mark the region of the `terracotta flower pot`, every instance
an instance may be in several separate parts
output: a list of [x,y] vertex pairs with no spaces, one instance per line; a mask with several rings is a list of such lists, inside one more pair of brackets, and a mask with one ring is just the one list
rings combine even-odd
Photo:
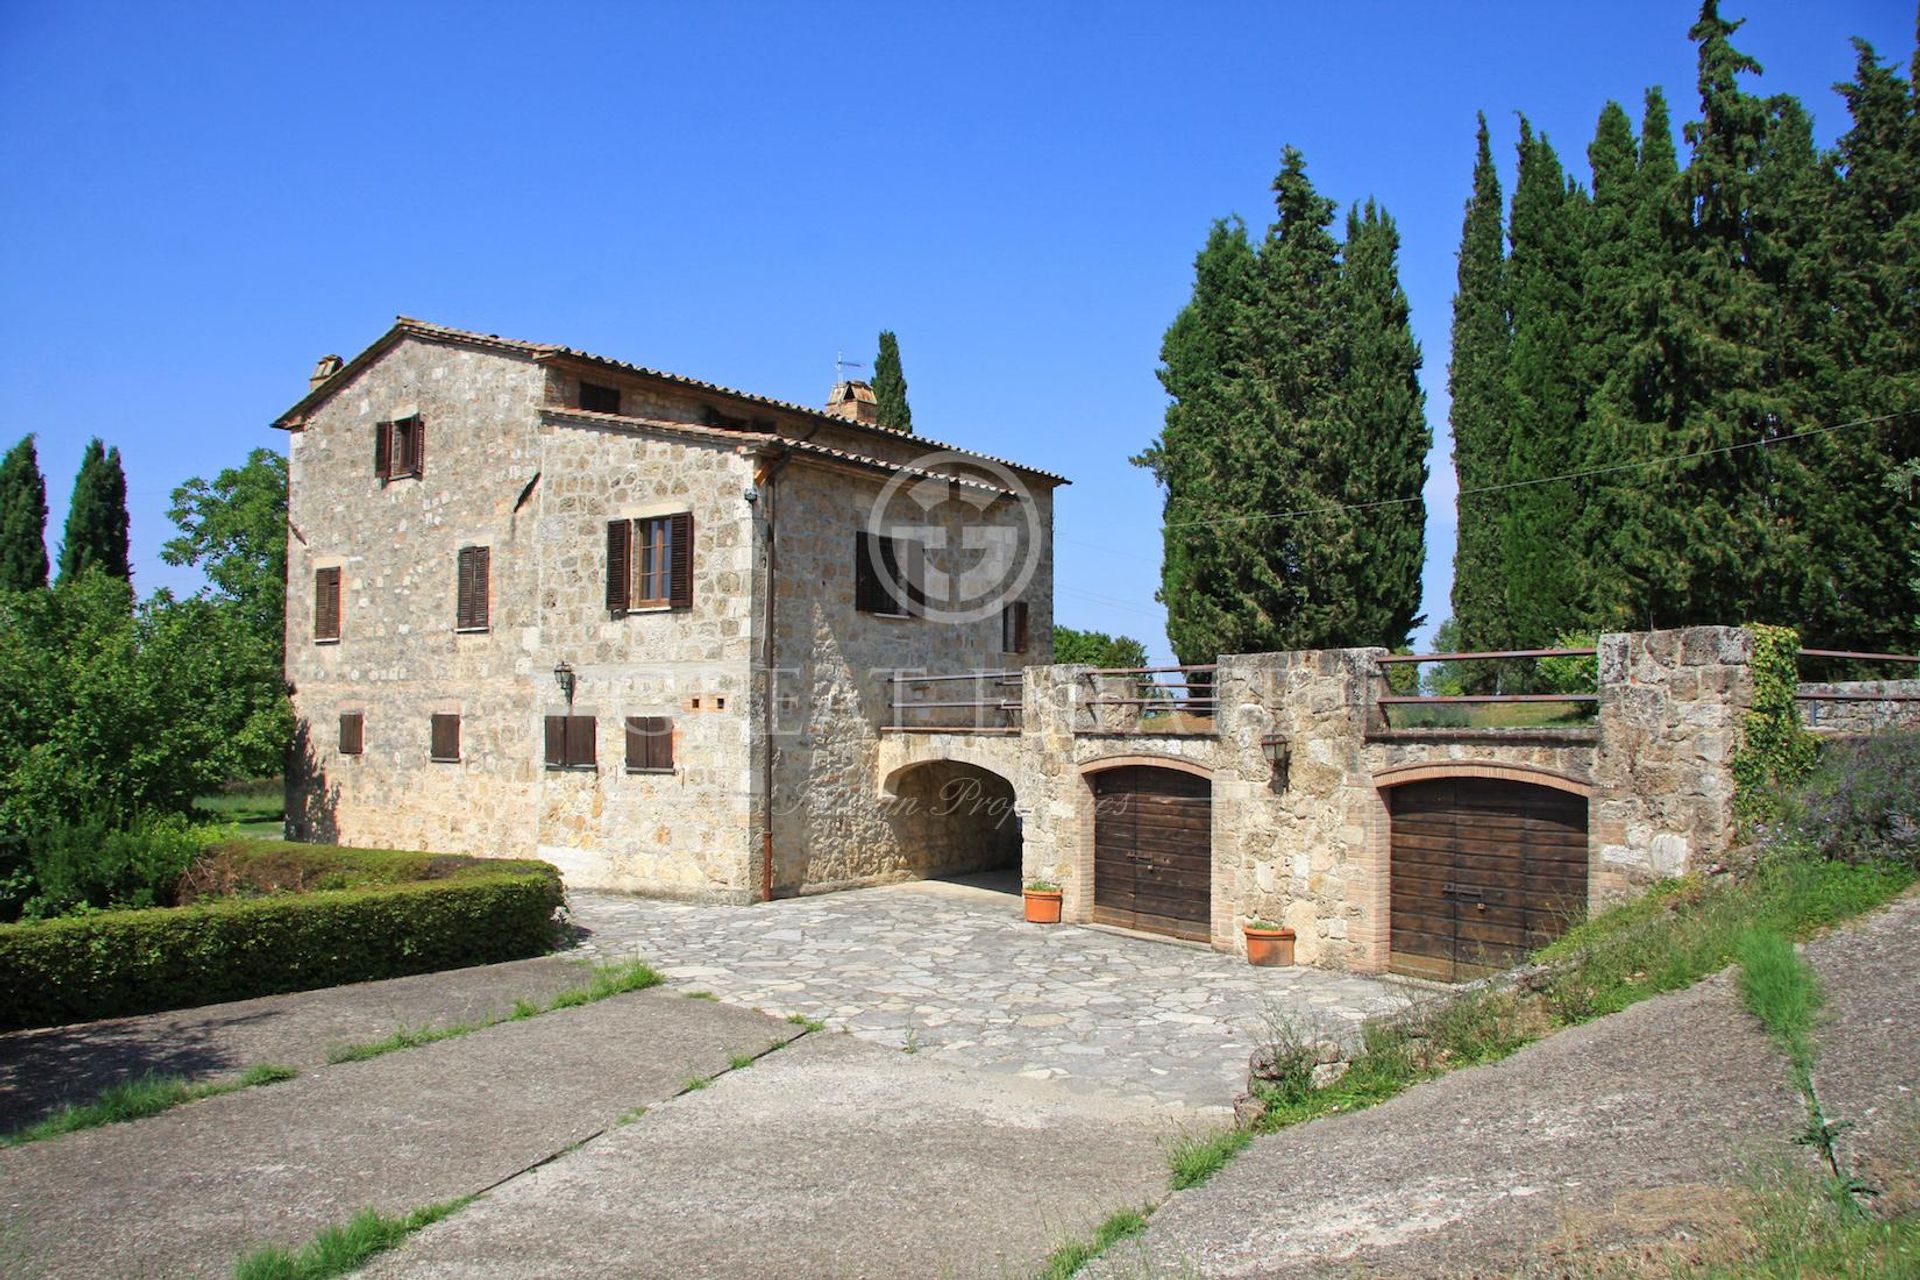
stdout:
[[1045,890],[1025,889],[1023,893],[1025,920],[1030,923],[1055,924],[1060,923],[1062,911],[1062,892],[1058,890]]
[[1248,963],[1255,966],[1268,967],[1291,966],[1294,962],[1295,932],[1289,928],[1262,928],[1249,925],[1243,927],[1246,941]]

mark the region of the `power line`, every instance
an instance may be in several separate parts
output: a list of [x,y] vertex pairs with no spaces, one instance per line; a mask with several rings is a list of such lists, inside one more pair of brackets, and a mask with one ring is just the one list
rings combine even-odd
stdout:
[[[1664,457],[1621,463],[1551,476],[1458,490],[1456,496],[1481,495],[1544,484],[1610,474],[1782,444],[1822,436],[1911,416],[1913,411],[1904,410],[1761,440],[1748,441]],[[1382,499],[1359,503],[1333,504],[1310,508],[1191,521],[1164,523],[1164,529],[1196,528],[1277,520],[1297,516],[1373,509],[1425,503],[1423,494],[1417,497]]]

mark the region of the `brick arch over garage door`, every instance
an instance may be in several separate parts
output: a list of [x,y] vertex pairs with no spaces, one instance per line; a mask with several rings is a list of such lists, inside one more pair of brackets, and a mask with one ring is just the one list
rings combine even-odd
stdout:
[[1202,941],[1211,937],[1212,875],[1212,804],[1210,779],[1191,763],[1140,759],[1138,763],[1100,762],[1086,776],[1094,797],[1093,921]]
[[1528,952],[1558,936],[1586,907],[1589,875],[1588,804],[1584,786],[1570,779],[1500,769],[1497,776],[1442,775],[1384,778],[1390,833],[1388,966],[1392,971],[1451,982],[1521,963]]

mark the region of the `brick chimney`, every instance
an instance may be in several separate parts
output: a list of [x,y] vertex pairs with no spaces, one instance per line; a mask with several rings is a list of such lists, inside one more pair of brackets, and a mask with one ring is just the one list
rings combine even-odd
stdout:
[[835,384],[825,410],[829,414],[863,424],[877,424],[877,402],[871,386],[867,382],[856,380],[845,380]]
[[310,377],[310,392],[317,389],[343,368],[343,359],[336,354],[328,354],[318,360]]

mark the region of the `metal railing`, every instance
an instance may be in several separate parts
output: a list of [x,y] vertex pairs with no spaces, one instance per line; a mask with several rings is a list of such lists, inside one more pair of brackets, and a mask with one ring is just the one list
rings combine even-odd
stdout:
[[[1862,688],[1808,689],[1805,685],[1868,685],[1892,683],[1907,683],[1920,678],[1920,669],[1911,674],[1897,677],[1893,680],[1843,678],[1830,674],[1809,681],[1803,675],[1802,686],[1795,694],[1797,700],[1807,702],[1920,702],[1920,693],[1896,690]],[[1920,668],[1920,656],[1899,654],[1803,648],[1798,651],[1798,658],[1804,663],[1810,660],[1814,665],[1832,668],[1844,666],[1891,665]]]
[[[1013,669],[977,671],[937,675],[901,671],[888,674],[888,729],[903,732],[1015,733],[1020,727],[1022,671]],[[970,697],[951,696],[946,688],[958,684]]]
[[1120,668],[1093,668],[1077,673],[1075,728],[1078,733],[1211,736],[1217,732],[1216,713],[1218,702],[1214,681],[1216,663],[1156,667]]
[[[1497,688],[1506,677],[1523,686],[1537,685],[1538,675],[1510,677],[1498,664],[1556,658],[1597,658],[1596,647],[1381,655],[1378,659],[1385,691],[1375,696],[1386,729],[1423,727],[1448,728],[1536,729],[1567,726],[1589,716],[1599,703],[1597,683],[1593,692],[1538,692],[1461,694],[1395,693],[1388,672],[1395,665],[1412,666],[1417,673],[1422,665],[1443,663],[1492,664],[1492,669],[1473,673],[1477,679],[1491,679]],[[1561,715],[1541,715],[1531,712],[1501,714],[1499,707],[1541,707],[1554,705],[1567,708]],[[1408,712],[1401,724],[1394,724],[1393,713],[1397,707]],[[1458,708],[1466,714],[1450,718],[1443,712]],[[1427,724],[1412,724],[1412,720],[1426,720]]]

